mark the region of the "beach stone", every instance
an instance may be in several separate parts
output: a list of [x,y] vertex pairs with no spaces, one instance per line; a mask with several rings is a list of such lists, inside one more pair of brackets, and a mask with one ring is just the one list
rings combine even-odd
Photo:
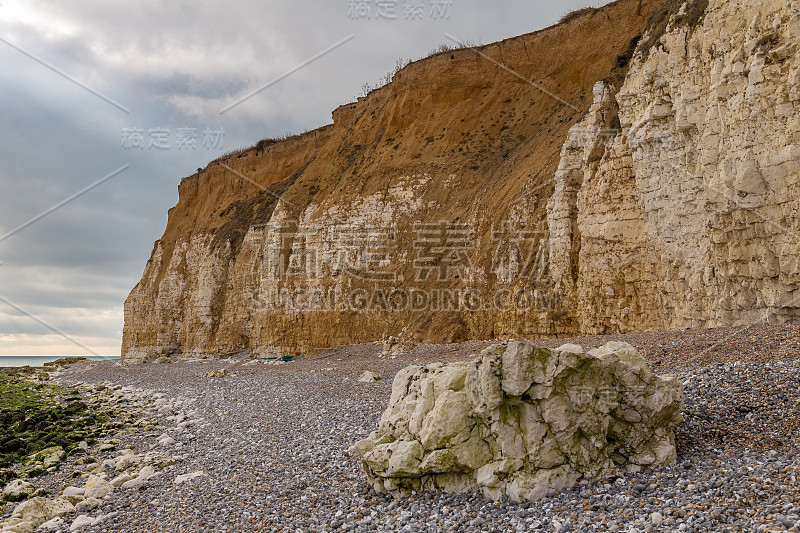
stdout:
[[364,371],[358,379],[358,382],[367,383],[371,383],[379,381],[381,379],[380,375],[374,372],[370,371]]
[[383,342],[383,347],[382,354],[385,356],[395,356],[412,350],[418,343],[417,343],[410,339],[403,339],[392,336]]
[[163,447],[168,447],[174,445],[176,441],[171,437],[169,436],[164,436],[158,440],[158,444]]
[[553,351],[527,342],[513,341],[486,348],[474,362],[407,367],[396,375],[388,408],[383,412],[378,429],[353,447],[376,491],[400,494],[432,490],[457,493],[478,490],[494,501],[506,496],[516,501],[531,501],[584,481],[590,482],[672,464],[676,458],[673,427],[682,421],[683,392],[681,383],[675,377],[653,375],[643,357],[628,343],[612,342],[586,353],[578,346],[567,345]]
[[101,503],[99,499],[93,497],[91,498],[87,498],[75,505],[76,511],[80,513],[81,512],[85,512],[93,510],[97,508]]
[[84,496],[85,492],[85,489],[73,486],[69,486],[62,491],[62,496]]
[[103,515],[101,515],[95,518],[92,525],[97,525],[109,520],[113,519],[114,517],[118,515],[118,512],[113,512]]
[[162,469],[175,463],[174,457],[168,454],[157,452],[149,452],[141,456],[140,464],[149,465],[153,466],[155,468]]
[[23,520],[33,525],[34,528],[56,517],[72,513],[75,509],[74,505],[62,498],[53,499],[49,499],[42,497],[36,497],[19,504],[13,511],[12,516]]
[[95,519],[86,515],[81,515],[77,516],[70,526],[69,531],[75,531],[81,529],[85,527],[93,525]]
[[146,483],[148,479],[157,475],[154,467],[150,465],[146,465],[135,476],[131,476],[119,485],[123,489],[127,489],[140,487]]
[[53,447],[46,448],[34,454],[34,459],[41,462],[44,469],[49,468],[61,462],[65,456],[65,452],[61,446],[55,446]]
[[59,529],[63,527],[65,523],[63,517],[56,517],[44,523],[37,528],[37,530],[44,531],[49,531]]
[[128,470],[135,467],[139,465],[141,461],[141,458],[135,455],[129,454],[128,455],[124,455],[117,458],[109,460],[111,464],[115,470],[123,471]]
[[206,377],[213,378],[220,378],[235,375],[235,374],[226,369],[220,369],[215,371],[210,371],[205,374]]
[[2,494],[5,499],[9,501],[15,501],[27,498],[35,492],[35,488],[30,482],[18,479],[13,481],[12,481],[4,487]]
[[128,481],[129,481],[137,477],[132,474],[128,473],[124,473],[112,479],[110,482],[113,487],[118,488]]
[[87,471],[91,474],[99,475],[106,472],[106,468],[101,464],[97,463],[93,463],[87,467]]
[[95,498],[100,499],[113,491],[114,487],[111,483],[95,475],[89,475],[85,488],[85,498]]
[[120,488],[123,489],[127,489],[136,488],[140,487],[146,483],[147,479],[140,477],[136,477],[122,484]]
[[137,475],[138,478],[147,479],[156,476],[156,470],[152,465],[147,465],[141,469]]
[[174,483],[177,485],[181,484],[185,482],[190,481],[196,478],[206,476],[205,472],[199,471],[194,472],[176,476]]
[[78,495],[62,495],[61,498],[71,503],[71,504],[76,505],[85,499],[84,496]]
[[12,518],[6,521],[2,529],[2,533],[32,533],[36,527],[35,525],[29,522],[16,518]]

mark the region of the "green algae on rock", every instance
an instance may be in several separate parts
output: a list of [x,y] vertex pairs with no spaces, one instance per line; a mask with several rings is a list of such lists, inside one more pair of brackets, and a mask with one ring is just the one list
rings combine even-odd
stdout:
[[[21,471],[28,476],[34,476],[48,468],[56,466],[67,454],[84,453],[78,446],[81,441],[92,441],[107,433],[114,414],[112,410],[90,408],[78,393],[71,389],[27,379],[31,374],[23,370],[16,372],[0,371],[0,453],[0,487],[18,477]],[[15,464],[21,468],[12,469]]]

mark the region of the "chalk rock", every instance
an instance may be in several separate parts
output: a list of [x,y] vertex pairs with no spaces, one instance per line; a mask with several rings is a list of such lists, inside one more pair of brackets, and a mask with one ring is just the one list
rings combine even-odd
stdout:
[[75,531],[81,529],[85,527],[93,525],[95,519],[86,515],[81,515],[77,516],[70,526],[69,531]]
[[4,498],[9,501],[15,501],[27,498],[35,492],[35,487],[30,483],[23,480],[17,479],[5,486],[2,492]]
[[676,459],[673,426],[682,421],[683,390],[677,378],[653,375],[644,359],[629,344],[614,342],[586,353],[571,344],[552,351],[526,342],[514,341],[488,348],[473,362],[405,368],[395,376],[389,406],[382,415],[378,430],[353,447],[376,491],[398,494],[423,490],[458,492],[478,490],[494,500],[506,495],[516,501],[531,501],[583,481],[592,481],[671,464]]
[[56,517],[59,517],[74,512],[75,508],[71,503],[61,498],[53,499],[49,499],[42,497],[35,497],[20,504],[15,508],[12,514],[12,518],[19,518],[33,525],[34,528]]
[[168,447],[173,445],[177,442],[171,437],[169,436],[164,436],[157,441],[160,446],[164,447]]
[[44,523],[37,528],[38,531],[49,531],[59,529],[63,527],[64,523],[64,519],[60,517],[56,517]]
[[117,511],[96,517],[93,521],[92,525],[96,526],[97,525],[110,520],[112,519],[119,514]]
[[110,482],[113,487],[118,488],[128,481],[136,478],[136,476],[130,473],[124,473],[120,475],[113,478]]
[[122,484],[120,488],[125,489],[137,488],[143,486],[147,482],[147,478],[136,477]]
[[85,489],[73,486],[69,486],[64,489],[61,496],[85,496]]
[[46,469],[57,464],[63,460],[65,456],[65,450],[60,446],[55,446],[46,448],[34,454],[35,460],[42,462],[43,468]]
[[385,356],[395,356],[412,350],[420,343],[408,338],[390,336],[387,340],[383,342],[383,347],[382,354]]
[[[144,454],[134,455],[131,449],[130,453],[126,453],[115,458],[104,461],[104,465],[115,469],[119,476],[123,473],[132,473],[135,469],[140,469],[142,465],[151,465],[157,468],[163,468],[174,463],[174,458],[170,455],[159,452],[152,451]],[[122,451],[127,452],[127,450]]]
[[358,382],[367,383],[371,383],[379,381],[381,379],[380,375],[374,372],[370,371],[364,371],[358,379]]
[[215,378],[220,378],[235,375],[235,374],[224,368],[219,370],[214,371],[210,371],[205,374],[206,377]]
[[188,481],[194,480],[196,478],[203,477],[208,475],[201,471],[196,471],[198,472],[189,473],[181,475],[176,476],[174,483],[178,485]]
[[78,503],[75,507],[77,512],[86,512],[91,511],[97,508],[101,503],[99,499],[95,498],[88,498]]
[[114,486],[106,480],[94,475],[89,475],[85,488],[85,498],[95,498],[100,499],[114,491]]
[[84,496],[78,495],[64,495],[60,496],[60,498],[65,500],[72,504],[72,505],[76,505],[85,499]]

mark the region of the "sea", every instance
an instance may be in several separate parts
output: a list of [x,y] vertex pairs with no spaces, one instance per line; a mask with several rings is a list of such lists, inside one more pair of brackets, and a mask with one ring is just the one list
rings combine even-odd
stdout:
[[[59,359],[65,358],[65,356],[0,356],[0,368],[21,367],[25,366],[36,367],[42,367],[45,363],[55,361]],[[109,360],[119,360],[120,356],[86,356],[87,359],[98,361]]]

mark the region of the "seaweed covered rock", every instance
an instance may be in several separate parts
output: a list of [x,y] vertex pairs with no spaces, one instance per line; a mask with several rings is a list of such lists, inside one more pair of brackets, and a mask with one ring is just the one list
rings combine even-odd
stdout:
[[31,496],[37,489],[30,483],[21,479],[16,479],[8,484],[3,488],[2,495],[5,500],[10,501],[17,501],[25,499]]
[[60,517],[74,512],[75,508],[70,502],[62,498],[50,499],[42,497],[35,497],[20,504],[15,508],[10,519],[5,522],[6,529],[15,527],[21,530],[30,527],[31,531],[46,522],[56,517]]
[[682,421],[683,391],[677,378],[656,376],[633,347],[616,341],[586,353],[578,346],[566,345],[553,351],[525,342],[515,341],[489,347],[474,362],[406,368],[395,375],[389,407],[383,413],[378,430],[354,446],[370,481],[378,491],[399,494],[415,490],[436,490],[448,492],[482,491],[487,497],[498,499],[506,494],[515,501],[534,500],[584,480],[591,481],[670,464],[676,460],[673,426]]

